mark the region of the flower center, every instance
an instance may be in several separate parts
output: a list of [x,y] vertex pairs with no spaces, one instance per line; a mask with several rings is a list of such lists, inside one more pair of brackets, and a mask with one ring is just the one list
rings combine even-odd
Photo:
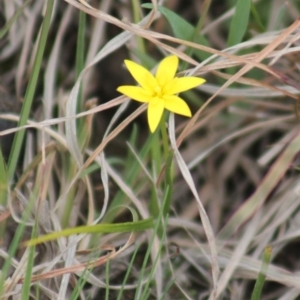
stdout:
[[162,89],[158,84],[154,89],[155,96],[161,97],[162,95]]

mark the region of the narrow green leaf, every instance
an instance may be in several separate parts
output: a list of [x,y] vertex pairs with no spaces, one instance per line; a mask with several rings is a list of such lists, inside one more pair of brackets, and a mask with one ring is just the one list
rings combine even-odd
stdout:
[[251,298],[251,300],[260,300],[260,298],[263,286],[265,281],[266,275],[267,270],[271,259],[272,248],[269,246],[265,248],[263,258],[261,269],[255,284],[253,292]]
[[[4,207],[6,206],[7,199],[8,193],[8,188],[9,184],[7,171],[5,161],[2,154],[1,147],[0,149],[0,205]],[[6,221],[2,220],[4,221],[0,222],[0,240],[4,240],[3,239],[6,229]]]
[[138,243],[135,249],[129,264],[124,278],[122,284],[121,289],[119,291],[118,295],[117,300],[121,300],[123,293],[125,285],[129,277],[130,273],[133,268],[133,264],[135,260],[137,254],[140,246]]
[[86,14],[82,11],[80,11],[79,18],[79,25],[77,39],[76,59],[76,78],[77,80],[79,76],[84,67],[84,62],[85,38],[86,18]]
[[[191,41],[207,46],[209,45],[208,41],[201,35],[195,35],[196,28],[184,19],[172,11],[164,7],[160,6],[158,6],[158,10],[163,14],[168,21],[174,33],[174,36],[177,38],[189,41]],[[210,54],[202,51],[197,50],[194,54],[202,60],[204,60],[210,56]],[[153,5],[149,3],[145,4],[141,6],[144,8],[152,9]]]
[[94,233],[106,233],[127,232],[131,232],[142,231],[153,228],[153,218],[149,218],[144,220],[132,222],[128,222],[111,224],[101,224],[85,226],[80,226],[72,228],[68,228],[61,231],[57,232],[50,233],[31,240],[24,243],[25,246],[31,246],[50,241],[64,236],[64,237],[76,234],[80,234],[85,233],[85,234]]
[[[79,18],[79,24],[77,37],[76,60],[76,81],[84,68],[85,60],[85,45],[86,23],[86,15],[84,11],[80,11]],[[89,133],[90,129],[86,122],[85,118],[77,120],[78,142],[82,150],[89,141]],[[82,85],[80,88],[77,99],[77,112],[81,112],[84,106],[82,96]]]
[[[140,2],[139,0],[131,0],[132,7],[132,11],[133,17],[135,23],[139,23],[141,21],[141,17]],[[140,52],[142,52],[146,53],[146,49],[144,41],[144,39],[139,36],[136,36],[137,41],[137,45]]]
[[[91,269],[86,268],[81,274],[78,280],[76,285],[75,286],[69,299],[72,300],[78,300],[83,289],[92,271],[92,267]],[[86,299],[90,299],[88,296]],[[39,299],[38,297],[37,299]]]
[[[34,246],[29,248],[27,262],[26,270],[24,278],[24,283],[22,287],[22,294],[21,298],[25,300],[30,299],[31,277],[32,278],[34,263],[35,252],[35,248]],[[33,225],[32,238],[34,238],[37,236],[38,228],[38,221],[36,216],[34,227]]]
[[254,18],[256,22],[256,24],[258,27],[258,28],[261,32],[265,32],[266,30],[265,26],[264,26],[261,18],[256,8],[255,4],[251,2],[251,11],[252,15]]
[[173,192],[174,172],[174,168],[173,155],[174,157],[173,151],[171,151],[167,159],[165,167],[165,174],[167,187],[165,193],[165,203],[163,213],[164,219],[169,214],[171,205]]
[[27,0],[23,5],[17,8],[14,14],[11,19],[7,21],[5,25],[0,31],[0,39],[4,37],[4,36],[9,30],[14,23],[19,17],[23,12],[27,5],[28,6],[32,0]]
[[235,12],[232,19],[230,26],[229,35],[227,43],[229,47],[237,44],[241,42],[247,30],[248,25],[251,6],[251,0],[238,0],[236,5]]
[[5,161],[3,157],[1,149],[0,150],[0,205],[6,206],[6,202],[8,187],[8,178],[6,166]]
[[[46,12],[41,31],[38,47],[33,67],[33,69],[26,92],[21,112],[20,119],[18,126],[20,127],[26,124],[29,116],[37,84],[43,56],[47,39],[50,26],[52,11],[54,3],[54,0],[48,0]],[[10,154],[8,165],[8,175],[10,180],[12,180],[14,176],[17,164],[21,149],[22,143],[24,138],[25,130],[19,130],[15,135],[13,143],[12,150]]]
[[106,264],[106,273],[105,271],[106,276],[104,277],[106,277],[105,284],[106,282],[105,295],[105,300],[109,300],[109,294],[110,290],[109,290],[110,274],[110,261],[111,260],[107,259]]

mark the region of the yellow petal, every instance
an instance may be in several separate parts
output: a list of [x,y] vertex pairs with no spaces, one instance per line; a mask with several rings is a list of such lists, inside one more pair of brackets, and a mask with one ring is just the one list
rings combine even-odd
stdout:
[[147,92],[147,91],[140,87],[134,86],[121,86],[119,87],[118,87],[117,91],[121,93],[134,100],[141,102],[148,102],[153,98],[152,95]]
[[148,116],[148,121],[150,129],[151,132],[153,133],[156,129],[159,123],[163,113],[164,109],[164,103],[163,99],[157,99],[157,101],[154,101],[149,103],[147,112]]
[[191,117],[192,114],[191,113],[190,109],[184,100],[183,100],[179,97],[173,95],[171,96],[165,96],[163,97],[165,101],[164,100],[164,105],[166,109],[174,113],[176,113],[184,116]]
[[174,78],[178,67],[178,57],[174,55],[172,56],[170,56],[163,59],[159,65],[156,74],[156,78],[160,86],[162,87]]
[[157,84],[158,86],[157,81],[153,75],[146,69],[140,65],[134,62],[129,60],[125,60],[125,62],[126,66],[133,77],[145,90],[149,91],[153,91]]
[[175,78],[166,85],[163,90],[163,93],[167,95],[172,95],[180,93],[196,87],[204,83],[206,80],[202,78],[194,77],[183,77],[181,78]]

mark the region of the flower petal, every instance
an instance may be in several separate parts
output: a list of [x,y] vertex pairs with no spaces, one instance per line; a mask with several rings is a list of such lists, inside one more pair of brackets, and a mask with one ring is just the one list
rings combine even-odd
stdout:
[[169,96],[164,96],[164,104],[165,108],[174,113],[176,113],[184,116],[191,117],[192,114],[191,113],[190,109],[184,100],[177,96],[173,95]]
[[142,88],[141,87],[133,86],[122,86],[118,87],[117,91],[121,93],[134,100],[141,102],[148,102],[153,98],[151,94]]
[[183,77],[181,78],[175,78],[166,85],[163,90],[163,93],[167,95],[172,95],[177,94],[181,92],[183,92],[198,86],[204,83],[206,80],[202,78],[194,77]]
[[164,109],[164,103],[163,99],[157,99],[157,101],[154,101],[149,103],[147,113],[148,117],[148,121],[150,129],[151,132],[153,133],[156,129],[161,119]]
[[126,66],[133,77],[144,89],[150,92],[151,91],[152,92],[157,85],[157,81],[153,75],[146,69],[140,65],[134,62],[129,60],[125,60],[124,63],[125,61]]
[[178,57],[174,55],[172,56],[170,56],[163,59],[159,65],[156,74],[156,78],[160,86],[162,87],[169,82],[174,78],[178,67]]

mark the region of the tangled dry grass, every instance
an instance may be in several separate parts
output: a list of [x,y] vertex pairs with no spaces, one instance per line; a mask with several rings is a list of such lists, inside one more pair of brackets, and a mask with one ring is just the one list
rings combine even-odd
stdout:
[[[291,300],[300,298],[299,253],[300,196],[298,154],[300,149],[299,100],[299,40],[300,36],[299,3],[267,0],[251,1],[261,15],[263,30],[253,11],[243,41],[228,46],[228,33],[237,8],[229,1],[152,1],[153,10],[142,8],[139,1],[81,1],[69,0],[51,1],[18,1],[4,0],[0,7],[1,38],[0,42],[1,122],[1,145],[4,156],[0,168],[1,229],[0,266],[0,299],[250,299],[255,281],[261,272],[262,256],[267,246],[272,252],[261,299]],[[163,57],[171,53],[178,56],[182,62],[181,74],[205,77],[207,83],[184,95],[193,112],[191,120],[171,115],[168,121],[168,139],[174,170],[164,158],[160,136],[150,134],[146,124],[145,105],[138,106],[115,92],[119,84],[132,83],[123,65],[123,59],[130,58],[152,68]],[[26,248],[23,242],[39,236],[82,225],[120,223],[147,219],[152,216],[155,220],[152,230],[87,234],[79,232]],[[187,25],[180,33],[178,20],[172,22],[160,9],[162,5],[194,26],[196,36],[183,38]],[[35,86],[33,76],[49,10],[51,18]],[[17,144],[10,145],[9,133],[26,134],[20,155],[16,153]],[[163,215],[162,206],[171,186],[173,191],[168,215]],[[207,45],[196,42],[197,35],[207,38]],[[23,121],[25,102],[29,103],[28,117]],[[30,105],[30,87],[34,96]],[[155,198],[159,207],[152,207]],[[172,182],[164,177],[171,174]],[[23,104],[22,112],[17,108]]]

